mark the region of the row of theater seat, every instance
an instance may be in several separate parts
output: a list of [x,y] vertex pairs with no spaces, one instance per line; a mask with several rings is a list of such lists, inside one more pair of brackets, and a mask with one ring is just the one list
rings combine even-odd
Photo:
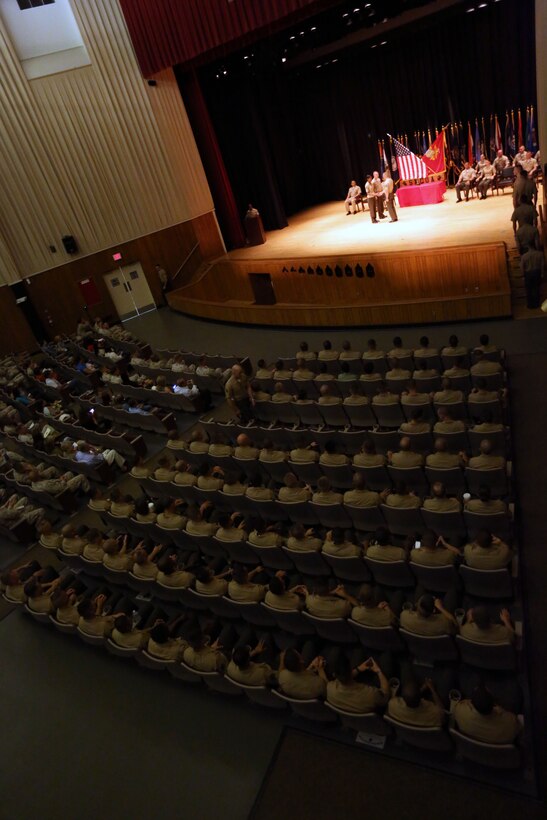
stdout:
[[[94,636],[78,627],[62,623],[53,615],[35,612],[26,604],[25,613],[41,623],[53,625],[60,633],[77,635],[81,640],[95,647],[104,647],[111,655],[128,660],[133,659],[143,668],[160,672],[167,672],[177,680],[190,685],[204,685],[211,691],[233,697],[244,696],[253,704],[281,711],[289,708],[295,716],[317,723],[334,725],[338,723],[346,729],[377,736],[376,744],[382,738],[381,745],[403,742],[424,752],[441,753],[456,753],[458,759],[463,759],[489,767],[504,769],[517,769],[522,765],[523,749],[519,742],[508,744],[491,744],[478,741],[458,731],[450,714],[448,714],[448,727],[422,728],[403,723],[387,715],[383,716],[375,712],[357,713],[341,709],[326,701],[316,698],[300,699],[288,696],[278,687],[245,685],[222,673],[197,671],[182,660],[167,660],[156,657],[146,649],[127,648],[119,645],[110,637]],[[370,635],[358,634],[359,641],[363,642],[368,652]],[[484,656],[476,651],[468,657],[471,663]],[[461,647],[473,642],[459,642]],[[394,691],[398,684],[393,681]]]

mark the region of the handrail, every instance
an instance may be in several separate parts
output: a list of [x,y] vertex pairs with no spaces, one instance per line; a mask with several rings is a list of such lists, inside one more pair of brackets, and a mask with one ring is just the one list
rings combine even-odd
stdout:
[[196,251],[199,247],[199,242],[197,242],[191,250],[178,269],[172,278],[173,282],[179,274]]

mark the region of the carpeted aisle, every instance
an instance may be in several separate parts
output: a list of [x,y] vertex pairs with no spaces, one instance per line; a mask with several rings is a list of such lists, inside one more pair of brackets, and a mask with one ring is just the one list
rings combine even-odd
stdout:
[[539,820],[545,816],[543,807],[537,802],[456,777],[451,777],[420,766],[347,746],[293,729],[286,728],[248,820],[301,820],[309,818],[316,820],[339,820],[343,818],[396,818],[400,820],[467,820],[515,820],[520,817],[530,820]]

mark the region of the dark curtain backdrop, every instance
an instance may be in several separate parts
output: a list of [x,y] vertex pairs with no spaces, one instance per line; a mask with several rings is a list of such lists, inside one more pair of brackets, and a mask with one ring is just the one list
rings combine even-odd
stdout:
[[391,35],[387,45],[372,50],[367,42],[349,52],[340,54],[338,62],[316,70],[313,64],[299,70],[274,73],[267,77],[216,78],[210,69],[201,71],[202,85],[237,204],[242,214],[250,201],[260,210],[267,230],[286,226],[286,215],[321,202],[344,197],[352,176],[363,182],[365,175],[378,167],[377,140],[391,134],[415,132],[460,119],[466,127],[468,119],[483,115],[488,128],[488,117],[497,112],[503,134],[505,111],[535,103],[534,0],[504,0],[468,15],[461,6],[458,14],[424,23],[419,30]]

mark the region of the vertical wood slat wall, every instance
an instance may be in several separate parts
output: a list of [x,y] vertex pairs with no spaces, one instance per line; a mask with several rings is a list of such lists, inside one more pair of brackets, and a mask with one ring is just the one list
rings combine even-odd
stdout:
[[[156,87],[149,87],[141,75],[117,0],[72,0],[72,6],[92,65],[28,82],[0,20],[0,173],[3,191],[0,200],[0,285],[74,260],[64,250],[60,238],[68,233],[75,236],[81,254],[89,254],[194,218],[214,209],[203,168],[174,75],[170,69],[158,74]],[[49,250],[50,243],[56,246],[56,254]]]

